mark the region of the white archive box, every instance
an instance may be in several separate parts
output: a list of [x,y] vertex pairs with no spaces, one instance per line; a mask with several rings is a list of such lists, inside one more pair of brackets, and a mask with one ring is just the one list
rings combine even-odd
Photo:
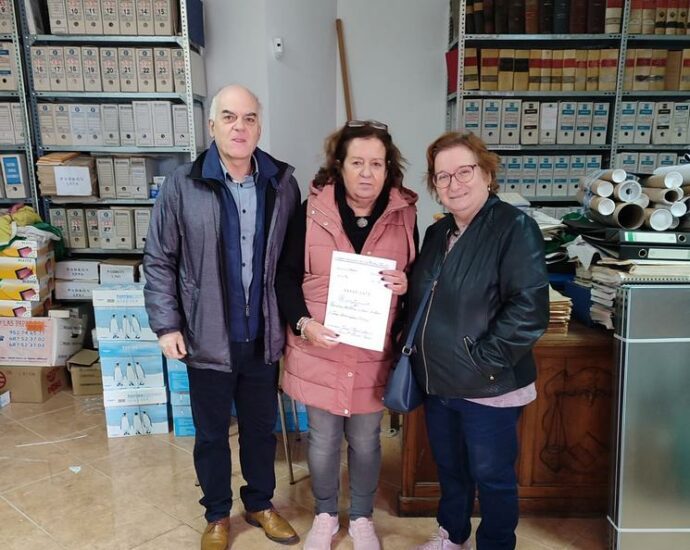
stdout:
[[96,157],[96,164],[99,194],[100,198],[116,198],[116,191],[114,165],[112,157]]
[[88,126],[87,115],[88,105],[84,104],[71,104],[68,106],[69,122],[71,130],[71,145],[86,145],[89,143],[88,136]]
[[543,197],[552,195],[553,179],[554,157],[550,155],[540,155],[538,159],[537,191],[536,194]]
[[87,113],[87,143],[90,145],[103,145],[103,132],[101,110],[101,105],[97,104],[88,104],[86,109]]
[[481,138],[488,144],[500,144],[501,113],[501,107],[502,101],[499,99],[483,99]]
[[522,101],[522,107],[521,120],[520,143],[524,145],[535,145],[539,143],[539,127],[540,105],[539,101]]
[[64,49],[64,55],[66,82],[67,91],[84,91],[84,85],[82,61],[81,51],[81,47],[66,46]]
[[505,157],[505,191],[519,193],[521,192],[522,169],[522,157],[518,155],[512,156]]
[[67,239],[68,233],[68,227],[66,213],[66,208],[59,208],[49,208],[49,218],[51,225],[59,228],[62,233],[64,239]]
[[572,197],[576,196],[580,186],[580,177],[585,175],[586,165],[586,157],[582,155],[573,155],[570,157],[569,180],[568,195]]
[[24,114],[20,103],[11,103],[11,112],[12,124],[14,131],[14,143],[22,145],[24,144],[26,134],[25,127]]
[[646,101],[639,101],[637,107],[637,111],[636,115],[633,142],[636,144],[650,144],[651,142],[652,129],[654,116],[654,102]]
[[556,144],[574,144],[576,117],[577,103],[573,101],[561,101],[558,105],[558,122]]
[[125,35],[137,35],[136,22],[136,4],[135,0],[119,0],[118,5],[118,16],[119,20],[120,34]]
[[521,100],[503,99],[502,104],[500,140],[500,144],[519,144],[520,140],[520,132]]
[[115,238],[116,240],[114,249],[129,250],[134,249],[134,224],[133,213],[130,208],[113,207],[112,209]]
[[120,197],[121,189],[126,190],[130,184],[130,157],[114,157],[113,161],[114,163],[114,179],[116,196],[119,198],[132,198],[130,197]]
[[134,208],[134,215],[135,237],[135,249],[143,249],[145,245],[150,222],[152,209],[150,208]]
[[174,92],[174,85],[172,65],[171,48],[153,48],[155,79],[155,88],[157,92]]
[[674,108],[674,102],[656,102],[653,127],[652,142],[654,144],[670,144],[672,132],[671,131],[672,117]]
[[53,145],[57,144],[56,130],[54,116],[54,105],[51,103],[39,103],[37,107],[38,113],[38,117],[41,140],[44,145]]
[[85,211],[85,219],[88,242],[90,248],[101,248],[100,239],[100,235],[98,223],[98,209],[94,208],[87,208]]
[[13,5],[13,0],[0,0],[0,34],[10,34],[13,32],[14,28],[13,22],[15,17]]
[[131,47],[122,47],[118,49],[118,56],[120,83],[121,92],[137,92],[138,90],[137,74],[135,49]]
[[586,161],[585,168],[585,174],[592,172],[592,171],[601,169],[602,165],[602,155],[597,154],[595,155],[588,155],[585,157]]
[[577,102],[576,112],[574,144],[590,144],[593,116],[593,102],[583,101],[585,102]]
[[101,47],[99,50],[100,54],[100,64],[101,70],[103,91],[108,92],[120,92],[120,83],[118,57],[118,49]]
[[638,172],[638,167],[639,157],[638,153],[634,152],[625,152],[618,154],[619,163],[618,167],[623,169],[627,172],[632,173]]
[[68,34],[73,34],[78,35],[85,34],[85,25],[83,9],[83,0],[65,0],[65,3],[67,15],[67,22]]
[[[122,198],[149,198],[148,188],[153,178],[154,170],[154,162],[151,158],[143,157],[130,157],[129,182],[128,196]],[[117,192],[120,193],[120,187]]]
[[658,153],[657,158],[657,166],[673,166],[679,163],[678,156],[674,153]]
[[555,144],[557,135],[558,111],[558,103],[554,102],[543,102],[540,104],[539,127],[539,144]]
[[154,35],[169,36],[177,34],[177,0],[153,0],[154,24]]
[[89,244],[88,243],[84,210],[80,208],[75,208],[73,209],[67,209],[68,229],[68,242],[70,248],[81,249],[87,248]]
[[86,46],[81,48],[82,60],[82,70],[84,81],[84,91],[97,92],[102,91],[102,80],[100,64],[100,55],[99,48]]
[[526,197],[533,197],[537,195],[538,156],[532,155],[524,155],[522,159],[521,194]]
[[132,104],[134,115],[135,136],[136,146],[154,146],[154,141],[153,116],[151,102],[147,101],[133,101]]
[[119,113],[118,106],[114,104],[102,104],[101,106],[102,127],[103,135],[103,145],[110,146],[120,146],[119,120]]
[[135,4],[136,6],[137,34],[143,36],[150,35],[154,35],[154,28],[153,5],[152,0],[137,0]]
[[69,104],[55,104],[53,116],[54,120],[56,136],[56,144],[61,145],[72,145],[72,132],[70,122]]
[[68,33],[67,25],[67,17],[65,0],[47,0],[47,4],[49,17],[50,29],[51,34],[59,35]]
[[644,174],[652,174],[657,165],[658,156],[657,153],[646,153],[640,152],[638,156],[638,172]]
[[0,42],[0,90],[9,91],[17,90],[17,72],[15,60],[15,45],[11,42]]
[[127,146],[136,145],[136,135],[133,110],[133,106],[130,104],[120,104],[118,107],[118,117],[120,137],[120,145]]
[[183,104],[178,105],[172,105],[172,116],[174,140],[174,146],[189,146],[190,140],[188,113],[187,106]]
[[172,105],[170,101],[155,101],[151,103],[153,122],[154,145],[157,147],[172,147],[174,144],[174,137],[171,110]]
[[557,196],[564,197],[568,196],[569,174],[570,157],[567,155],[558,155],[554,159],[553,174],[552,196]]
[[686,102],[676,102],[674,105],[674,110],[672,116],[671,143],[681,145],[688,144],[689,140],[690,127],[690,103]]
[[52,46],[48,48],[49,77],[50,81],[51,91],[67,91],[67,85],[65,76],[64,51],[63,47]]
[[87,281],[98,281],[98,277],[100,261],[93,259],[85,259],[81,260],[64,260],[56,263],[56,278],[64,280]]
[[462,131],[468,133],[473,133],[478,136],[481,135],[482,109],[482,99],[464,99],[462,102],[462,116],[460,126]]
[[637,111],[638,101],[624,101],[621,106],[621,110],[618,141],[622,144],[633,144],[635,136],[635,124],[637,116]]
[[173,48],[171,52],[173,75],[175,92],[181,93],[185,93],[186,89],[186,71],[185,66],[184,51],[179,48]]
[[83,0],[85,30],[85,34],[96,35],[100,35],[104,34],[103,22],[101,8],[101,0]]
[[138,88],[139,92],[155,92],[155,75],[153,53],[153,48],[136,48],[136,67]]
[[49,63],[48,48],[43,46],[31,46],[30,50],[32,74],[34,85],[34,89],[37,91],[50,91],[51,89],[49,70]]
[[113,211],[110,209],[102,209],[97,211],[98,217],[98,224],[101,248],[106,249],[115,249],[117,244],[115,232]]
[[28,176],[26,158],[24,154],[5,154],[0,156],[0,162],[2,170],[2,175],[4,183],[4,194],[6,198],[25,198],[29,197]]
[[10,103],[0,103],[0,144],[14,144],[14,131],[12,117],[11,107]]
[[100,0],[101,12],[103,27],[103,34],[108,35],[119,35],[120,31],[118,7],[119,7],[119,0]]
[[608,124],[610,107],[610,103],[606,102],[593,102],[593,108],[592,123],[591,144],[605,144],[608,136]]

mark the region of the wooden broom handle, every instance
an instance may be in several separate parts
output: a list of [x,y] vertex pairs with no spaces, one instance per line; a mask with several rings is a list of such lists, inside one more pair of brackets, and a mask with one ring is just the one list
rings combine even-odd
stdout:
[[352,110],[348,71],[347,58],[345,48],[342,20],[338,18],[336,21],[336,25],[341,71],[347,119],[349,121],[353,119]]

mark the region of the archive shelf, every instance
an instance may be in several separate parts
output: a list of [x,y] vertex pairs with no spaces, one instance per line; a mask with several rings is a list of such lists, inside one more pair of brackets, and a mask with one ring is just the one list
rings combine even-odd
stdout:
[[151,36],[129,35],[76,35],[68,34],[66,35],[26,34],[26,41],[29,45],[40,44],[58,43],[69,44],[92,44],[96,43],[103,44],[112,43],[123,44],[161,44],[178,45],[183,48],[188,41],[184,36],[173,35],[169,36]]
[[50,204],[60,205],[71,204],[81,204],[91,206],[124,205],[151,205],[155,204],[155,198],[147,199],[108,199],[89,197],[52,197],[44,199]]
[[178,154],[186,154],[192,152],[189,146],[180,147],[148,147],[126,146],[104,146],[82,145],[43,145],[41,148],[42,152],[69,151],[80,152],[124,154],[130,153],[134,154],[143,155]]
[[119,100],[178,100],[183,101],[187,98],[184,94],[173,92],[157,92],[153,93],[139,92],[75,92],[53,91],[34,91],[33,93],[37,99],[80,99]]
[[[690,92],[674,90],[654,91],[624,90],[625,70],[628,48],[690,49],[690,35],[645,35],[628,33],[632,0],[623,1],[620,32],[610,33],[562,34],[524,34],[478,33],[466,34],[466,2],[461,0],[450,4],[456,6],[455,11],[451,16],[452,20],[448,51],[457,50],[457,85],[449,84],[447,99],[447,122],[449,129],[462,127],[463,100],[482,99],[509,99],[554,102],[562,101],[595,102],[605,102],[609,104],[606,145],[583,145],[561,144],[551,145],[488,145],[489,149],[508,155],[514,152],[556,154],[575,155],[601,154],[603,166],[613,165],[619,151],[680,152],[689,150],[689,145],[653,145],[619,144],[619,132],[623,101],[652,100],[657,98],[661,101],[690,101]],[[581,91],[529,90],[525,91],[465,90],[465,52],[467,48],[486,49],[509,49],[520,50],[541,49],[558,50],[617,49],[617,64],[615,76],[615,87],[611,82],[609,91]],[[575,197],[546,197],[539,196],[528,198],[538,203],[553,201],[573,201]]]
[[14,98],[19,97],[19,93],[16,91],[8,91],[2,90],[4,91],[0,91],[0,99],[3,98]]
[[129,249],[125,250],[119,249],[88,248],[84,249],[77,249],[73,248],[69,251],[74,255],[86,255],[90,254],[105,255],[140,255],[144,253],[144,249]]

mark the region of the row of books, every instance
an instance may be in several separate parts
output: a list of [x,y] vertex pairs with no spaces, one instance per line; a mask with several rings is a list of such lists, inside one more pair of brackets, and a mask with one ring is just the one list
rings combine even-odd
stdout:
[[633,49],[627,49],[624,77],[624,90],[645,91],[690,91],[690,49],[676,50],[654,49]]
[[624,101],[621,105],[618,140],[620,144],[647,144],[664,145],[668,144],[687,145],[690,141],[690,102],[682,102]]
[[690,11],[690,2],[686,0],[632,0],[628,28],[630,34],[648,34],[667,35],[690,34],[690,21],[687,16]]
[[[464,89],[469,90],[502,91],[615,91],[619,54],[617,49],[567,50],[536,49],[526,50],[488,48],[484,49],[466,48],[464,64]],[[449,93],[454,92],[457,72],[457,50],[453,49],[447,55]]]
[[[489,48],[480,49],[466,48],[465,53],[463,86],[465,90],[502,91],[615,91],[619,60],[618,49],[566,50],[533,49],[525,50],[506,48],[497,49]],[[677,50],[655,49],[629,49],[626,57],[624,79],[624,90],[646,91],[651,90],[690,91],[690,49]],[[448,76],[448,93],[454,93],[457,84],[458,50],[454,49],[446,53]]]
[[511,99],[464,99],[462,103],[460,126],[462,130],[480,135],[487,144],[498,145],[553,145],[560,144],[603,145],[607,143],[610,102],[573,101],[545,102]]
[[[613,33],[620,32],[623,0],[464,0],[466,4],[465,19],[466,33],[471,34],[546,34],[605,33]],[[450,9],[457,7],[457,2],[453,2]]]

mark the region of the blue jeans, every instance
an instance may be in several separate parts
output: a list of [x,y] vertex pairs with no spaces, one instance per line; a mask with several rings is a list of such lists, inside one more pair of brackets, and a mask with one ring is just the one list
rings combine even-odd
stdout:
[[476,534],[477,550],[514,550],[516,543],[515,530],[517,526],[519,513],[515,465],[518,450],[517,435],[517,423],[522,407],[497,408],[478,404],[462,399],[445,399],[429,395],[425,402],[426,424],[433,457],[436,463],[441,490],[441,496],[437,517],[439,524],[448,531],[452,542],[460,544],[469,538],[471,533],[471,518],[475,496],[478,489],[482,519]]
[[355,520],[362,517],[371,517],[378,484],[381,462],[380,427],[383,411],[365,414],[355,414],[350,417],[338,416],[320,408],[308,406],[309,430],[308,461],[316,514],[327,513],[337,516],[340,473],[340,448],[344,436],[348,444],[348,465],[351,505],[349,511],[350,520]]
[[228,434],[231,418],[231,406],[234,398],[238,419],[240,468],[247,485],[240,487],[240,496],[246,511],[255,512],[270,508],[276,482],[274,470],[276,439],[274,432],[277,416],[277,391],[278,371],[277,364],[266,365],[261,353],[257,353],[255,343],[233,343],[231,349],[234,370],[230,373],[206,369],[188,368],[192,414],[196,431],[194,450],[194,464],[203,496],[200,502],[206,509],[205,518],[210,522],[228,516],[232,502],[231,479],[231,455],[228,438]]

